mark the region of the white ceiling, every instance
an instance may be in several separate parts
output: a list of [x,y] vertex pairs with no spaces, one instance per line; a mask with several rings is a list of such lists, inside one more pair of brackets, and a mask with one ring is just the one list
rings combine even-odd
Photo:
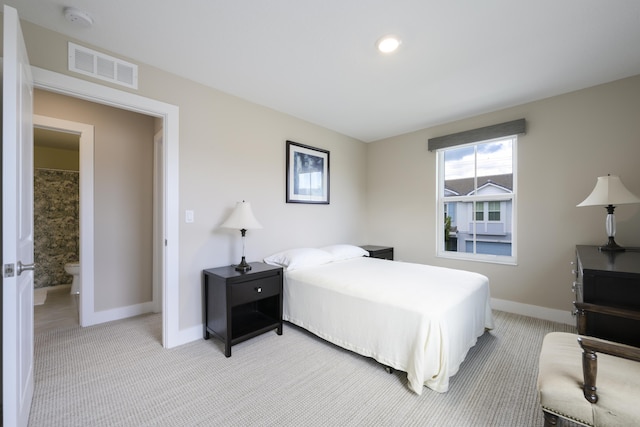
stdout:
[[[3,2],[16,8],[23,19],[80,40],[88,44],[185,77],[220,90],[368,142],[630,76],[640,74],[640,0],[238,0],[7,0]],[[78,28],[64,20],[63,6],[74,6],[87,12],[94,20],[92,28]],[[390,32],[399,35],[404,42],[394,55],[380,55],[373,46],[378,38]]]

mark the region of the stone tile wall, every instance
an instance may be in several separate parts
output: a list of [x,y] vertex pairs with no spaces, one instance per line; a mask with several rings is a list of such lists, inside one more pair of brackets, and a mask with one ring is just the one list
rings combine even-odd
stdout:
[[36,264],[34,278],[35,288],[71,283],[73,277],[64,271],[64,264],[70,262],[77,262],[79,258],[79,173],[75,171],[67,171],[43,169],[35,169],[34,174],[34,260]]

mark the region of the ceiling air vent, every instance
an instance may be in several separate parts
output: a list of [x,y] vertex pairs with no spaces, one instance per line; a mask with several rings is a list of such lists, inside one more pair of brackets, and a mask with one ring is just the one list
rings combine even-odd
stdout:
[[122,60],[93,50],[70,42],[68,43],[69,57],[68,66],[70,71],[72,71],[99,79],[135,89],[138,88],[138,66]]

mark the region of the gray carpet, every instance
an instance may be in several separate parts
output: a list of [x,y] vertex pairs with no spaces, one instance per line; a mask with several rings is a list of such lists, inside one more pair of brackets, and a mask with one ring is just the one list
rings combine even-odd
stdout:
[[224,358],[222,343],[214,339],[202,340],[169,350],[161,348],[161,315],[147,315],[83,329],[71,328],[35,334],[35,390],[29,426],[46,426],[397,426],[543,426],[543,419],[536,393],[537,362],[543,337],[549,331],[574,331],[571,326],[495,311],[496,329],[484,334],[470,351],[459,371],[451,380],[449,393],[440,394],[425,388],[421,397],[409,391],[403,371],[389,374],[376,362],[333,346],[294,326],[286,323],[282,337],[270,332],[232,347],[232,358]]

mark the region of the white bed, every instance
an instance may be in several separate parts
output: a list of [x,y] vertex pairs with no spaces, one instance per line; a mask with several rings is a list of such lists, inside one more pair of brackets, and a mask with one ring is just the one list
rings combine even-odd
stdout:
[[[294,257],[290,257],[278,264],[285,267],[283,318],[336,345],[374,359],[385,365],[406,372],[410,389],[420,395],[424,385],[438,392],[447,392],[450,378],[457,372],[467,353],[484,331],[493,327],[488,280],[485,276],[475,273],[426,265],[384,260],[366,257],[335,257],[326,262],[304,262],[294,266]],[[272,257],[265,262],[277,263]]]

